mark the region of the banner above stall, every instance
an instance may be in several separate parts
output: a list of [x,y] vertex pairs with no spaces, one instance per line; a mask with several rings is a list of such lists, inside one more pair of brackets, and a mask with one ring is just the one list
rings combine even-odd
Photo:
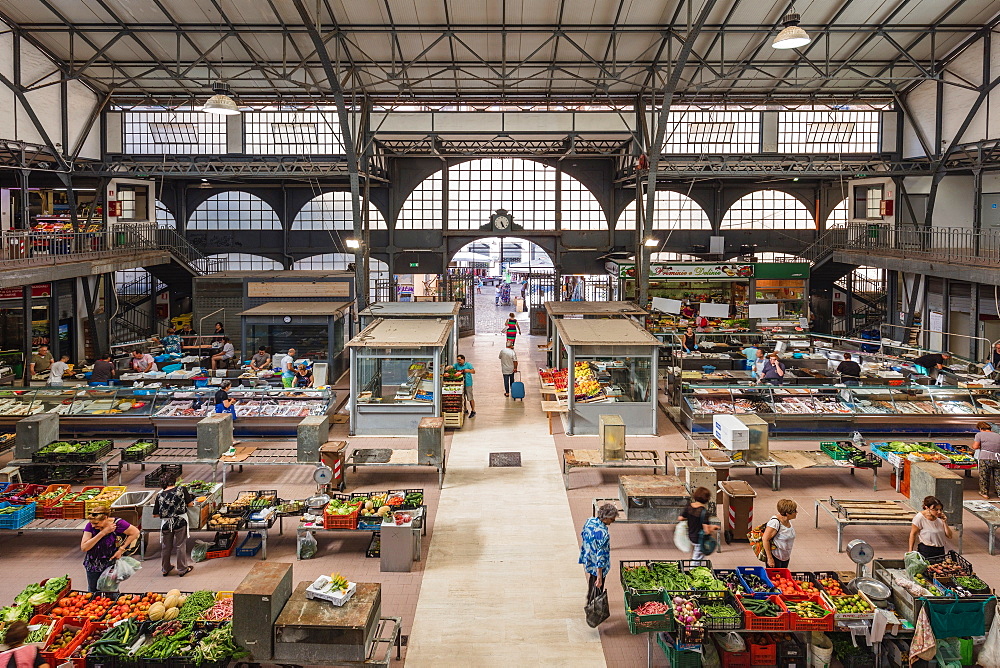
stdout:
[[[684,280],[712,279],[731,280],[745,280],[753,277],[772,279],[806,279],[809,275],[809,263],[783,263],[651,263],[649,274],[650,278],[668,278]],[[619,263],[611,261],[606,263],[606,271],[620,278],[635,278],[635,265],[631,263]]]

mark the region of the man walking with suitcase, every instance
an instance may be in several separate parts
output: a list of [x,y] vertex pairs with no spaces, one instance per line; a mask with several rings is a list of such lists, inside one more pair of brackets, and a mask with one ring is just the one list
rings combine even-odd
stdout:
[[511,387],[514,381],[514,375],[517,370],[518,364],[517,358],[514,349],[514,341],[509,340],[505,348],[501,349],[499,355],[500,364],[504,382],[505,397],[509,397],[511,392]]

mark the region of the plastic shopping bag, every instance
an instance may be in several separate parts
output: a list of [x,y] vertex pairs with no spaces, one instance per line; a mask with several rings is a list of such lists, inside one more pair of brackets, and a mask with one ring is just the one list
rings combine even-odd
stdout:
[[929,563],[918,551],[904,553],[904,562],[907,573],[911,578],[924,573],[928,567]]
[[984,644],[979,654],[977,663],[984,668],[1000,668],[1000,622],[1000,615],[995,615]]
[[738,633],[732,631],[724,634],[716,634],[716,639],[720,647],[727,652],[742,652],[747,650],[746,645],[742,636]]
[[318,544],[312,532],[306,532],[298,541],[297,547],[299,559],[309,559],[315,556],[315,555],[318,550]]
[[678,550],[684,553],[691,553],[693,546],[689,538],[687,520],[681,520],[676,526],[674,533],[674,543]]
[[106,592],[116,592],[120,583],[126,580],[142,567],[140,562],[132,557],[124,556],[109,567],[103,572],[98,581],[98,590]]
[[212,545],[212,543],[199,540],[196,540],[191,555],[192,561],[196,563],[202,562],[206,560],[208,550]]

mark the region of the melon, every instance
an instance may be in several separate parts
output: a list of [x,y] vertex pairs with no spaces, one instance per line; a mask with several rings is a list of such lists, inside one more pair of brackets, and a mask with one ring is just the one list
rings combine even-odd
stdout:
[[164,607],[168,609],[178,608],[181,604],[179,595],[172,594],[168,594],[163,603]]
[[148,613],[149,619],[152,621],[160,621],[164,618],[166,610],[164,604],[157,602],[150,606]]
[[384,517],[386,514],[390,512],[391,508],[387,505],[384,505],[380,507],[376,513],[376,515]]
[[179,614],[178,608],[169,608],[164,612],[163,620],[167,621],[176,619]]
[[181,592],[177,589],[170,589],[166,594],[166,596],[181,596]]

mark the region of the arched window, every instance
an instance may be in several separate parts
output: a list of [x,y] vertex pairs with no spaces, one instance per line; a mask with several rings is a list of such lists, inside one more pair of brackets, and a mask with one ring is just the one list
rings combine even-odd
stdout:
[[278,271],[283,270],[282,264],[278,262],[262,256],[243,253],[224,253],[207,256],[207,264],[215,271]]
[[[575,178],[564,173],[561,177],[561,189],[557,189],[557,169],[534,161],[515,158],[488,158],[460,163],[448,168],[448,188],[447,215],[449,229],[474,230],[489,222],[492,214],[498,208],[506,209],[513,214],[515,224],[526,230],[555,230],[557,196],[562,210],[562,228],[569,230],[592,230],[607,229],[607,220],[593,193]],[[439,172],[429,177],[417,187],[403,205],[396,225],[397,229],[441,229],[443,217],[443,174]]]
[[[349,264],[355,261],[355,254],[337,253],[329,253],[312,256],[298,260],[292,266],[292,270],[313,270],[334,271],[347,270]],[[378,278],[387,278],[389,273],[387,264],[375,258],[369,258],[369,268],[372,275],[378,274]]]
[[[351,192],[336,191],[322,194],[309,201],[296,216],[291,225],[291,230],[353,230],[353,217]],[[370,229],[387,229],[386,222],[380,211],[369,201],[367,203]],[[366,205],[363,197],[362,206]]]
[[[711,224],[707,215],[700,205],[688,196],[678,192],[662,190],[657,192],[652,229],[661,230],[684,229],[711,229]],[[616,229],[623,230],[637,230],[637,203],[633,200],[620,215],[616,225]]]
[[176,221],[174,216],[166,207],[163,203],[156,199],[155,204],[155,214],[157,227],[160,228],[176,229]]
[[816,229],[815,221],[810,211],[798,200],[787,193],[774,190],[762,190],[749,193],[738,200],[726,213],[722,220],[721,229]]
[[410,195],[404,203],[400,211],[395,225],[395,229],[443,229],[443,172],[439,171],[426,178]]
[[231,230],[281,230],[281,224],[272,207],[259,198],[243,191],[225,191],[212,196],[195,209],[188,224],[188,229]]
[[846,198],[831,210],[826,221],[826,229],[839,228],[845,228],[849,220],[849,210],[848,201]]

